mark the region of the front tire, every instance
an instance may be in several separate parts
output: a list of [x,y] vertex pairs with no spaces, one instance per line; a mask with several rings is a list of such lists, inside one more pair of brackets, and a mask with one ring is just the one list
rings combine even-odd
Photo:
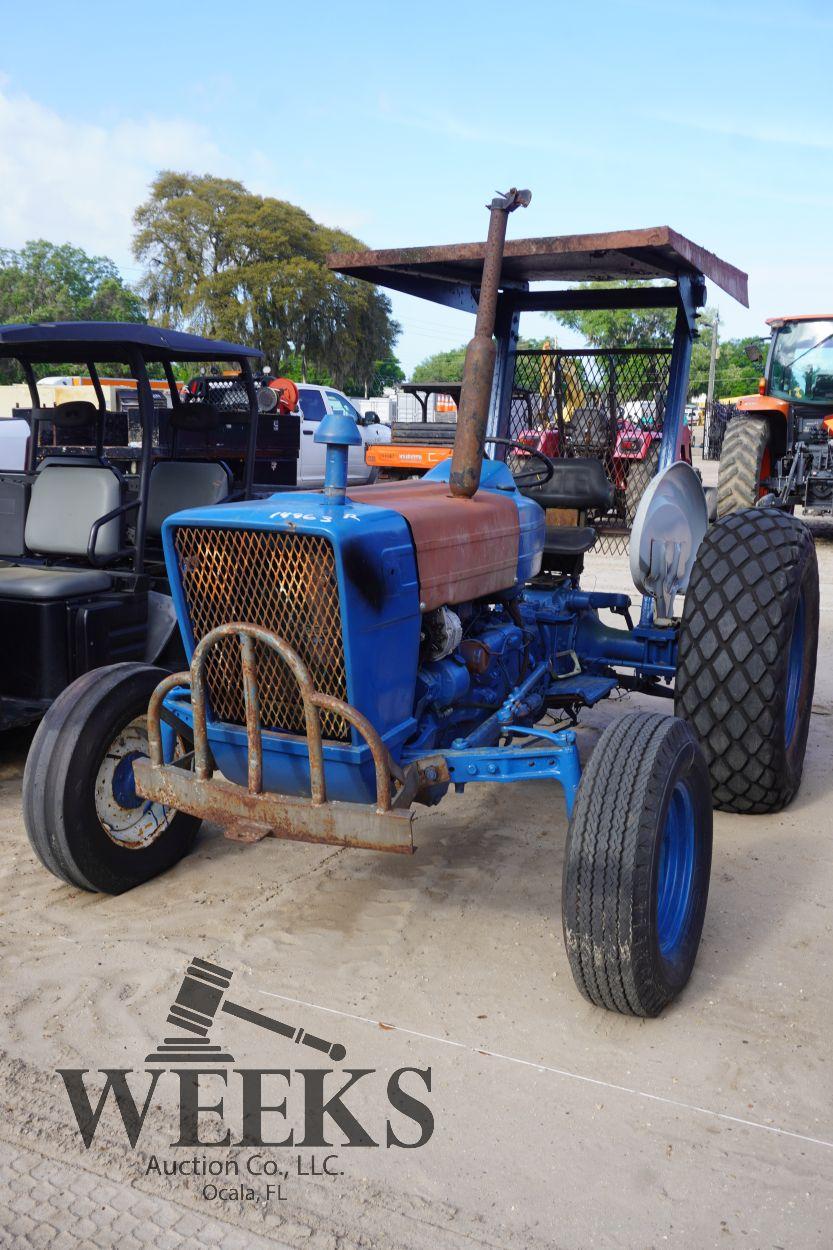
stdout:
[[71,684],[49,708],[34,737],[25,768],[23,786],[24,819],[30,843],[44,866],[65,883],[87,890],[117,895],[166,871],[190,850],[201,821],[194,817],[141,799],[133,787],[132,759],[147,755],[146,713],[151,692],[166,674],[165,669],[139,664],[117,664],[88,672]]
[[691,974],[699,945],[707,902],[712,846],[712,815],[707,768],[693,733],[683,721],[659,714],[633,713],[617,719],[604,731],[581,780],[568,833],[563,876],[562,911],[565,945],[576,986],[591,1003],[631,1016],[655,1016],[683,989]]
[[680,627],[675,692],[675,711],[692,725],[708,762],[714,806],[729,812],[760,814],[777,812],[792,800],[800,785],[808,735],[815,674],[819,619],[818,567],[812,534],[799,520],[770,507],[735,513],[712,525],[700,546],[690,578]]
[[737,415],[727,425],[719,462],[718,481],[717,515],[719,519],[736,512],[755,507],[757,502],[766,492],[765,482],[770,478],[776,457],[774,451],[769,420],[764,417],[748,417]]

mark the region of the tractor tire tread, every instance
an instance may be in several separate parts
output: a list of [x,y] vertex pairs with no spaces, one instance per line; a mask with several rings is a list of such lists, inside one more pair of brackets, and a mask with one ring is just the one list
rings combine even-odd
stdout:
[[[74,712],[82,714],[88,692],[99,689],[103,674],[101,669],[85,673],[63,691],[50,706],[35,732],[25,763],[23,786],[23,816],[30,844],[44,867],[69,885],[86,888],[77,878],[53,834],[54,824],[49,815],[56,770],[61,768],[60,758],[53,754],[55,741],[60,729],[69,722]],[[106,672],[136,668],[133,663],[111,665]],[[71,748],[72,740],[65,736],[63,755]]]
[[[801,521],[772,508],[735,511],[712,526],[701,544],[689,582],[680,629],[675,690],[675,713],[691,724],[705,754],[710,774],[714,807],[724,811],[754,814],[774,813],[789,803],[799,787],[801,772],[785,767],[784,714],[786,695],[786,667],[798,589],[802,585],[810,599],[808,609],[818,615],[818,572],[813,536]],[[816,636],[812,640],[810,696],[816,663]],[[802,761],[807,730],[803,726]]]
[[685,723],[663,714],[633,713],[617,719],[605,729],[584,772],[570,825],[564,873],[562,909],[565,943],[573,975],[581,992],[591,1003],[631,1016],[654,1016],[668,1002],[653,983],[649,945],[648,889],[653,843],[647,832],[662,800],[668,760],[693,735]]
[[[74,756],[103,698],[127,680],[148,674],[158,681],[166,674],[156,666],[132,662],[124,662],[92,670],[75,680],[51,705],[36,731],[25,766],[23,784],[23,811],[26,830],[30,844],[43,865],[57,877],[75,888],[96,892],[104,888],[89,879],[74,860],[67,834],[64,798],[74,765]],[[187,854],[196,836],[200,821],[180,813],[177,817],[182,831],[176,857]],[[118,893],[122,890],[106,888],[105,892]]]
[[718,520],[735,512],[755,507],[760,491],[760,474],[763,455],[770,440],[769,422],[764,418],[750,418],[735,416],[726,427],[719,465],[717,495],[717,515]]

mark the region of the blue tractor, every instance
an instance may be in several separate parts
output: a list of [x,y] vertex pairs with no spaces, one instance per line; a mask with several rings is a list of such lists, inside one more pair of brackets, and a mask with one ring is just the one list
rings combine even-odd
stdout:
[[[154,877],[189,852],[201,820],[213,821],[240,843],[275,837],[412,853],[415,810],[471,783],[537,780],[560,784],[569,818],[561,908],[567,953],[578,989],[592,1002],[628,1015],[655,1016],[687,984],[700,942],[709,887],[713,806],[733,812],[774,812],[792,799],[800,783],[813,690],[818,628],[818,577],[813,540],[801,522],[770,507],[739,512],[709,528],[702,486],[679,452],[692,341],[707,276],[745,304],[746,276],[667,228],[505,242],[508,214],[531,197],[514,189],[492,201],[487,243],[334,256],[333,270],[476,313],[475,333],[467,352],[453,457],[420,479],[346,489],[347,455],[360,436],[349,417],[328,416],[317,432],[328,458],[324,489],[179,512],[163,523],[164,553],[190,670],[170,675],[142,664],[120,664],[81,676],[51,707],[34,738],[24,781],[26,829],[41,860],[55,875],[81,888],[117,893]],[[564,439],[557,457],[509,439],[518,320],[522,310],[663,306],[676,314],[657,474],[641,499],[631,538],[631,572],[644,597],[635,622],[629,595],[581,589],[582,560],[597,538],[592,524],[552,525],[570,508],[580,521],[607,515],[614,491],[601,463]],[[582,771],[574,723],[581,710],[624,688],[672,700],[675,715],[639,710],[613,717]],[[604,286],[604,280],[666,278],[663,285]],[[593,279],[592,287],[530,286]],[[674,616],[675,596],[685,592],[682,617]]]

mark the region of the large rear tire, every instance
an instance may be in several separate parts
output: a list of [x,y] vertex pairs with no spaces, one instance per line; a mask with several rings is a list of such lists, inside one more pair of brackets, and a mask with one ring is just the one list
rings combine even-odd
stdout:
[[132,760],[147,755],[146,713],[150,694],[167,673],[161,668],[127,662],[93,670],[74,681],[49,708],[34,737],[25,768],[23,786],[23,812],[28,837],[37,856],[48,870],[66,883],[86,890],[117,894],[149,880],[171,867],[190,850],[201,821],[194,817],[141,799],[134,790]]
[[701,936],[707,901],[712,849],[712,813],[706,764],[691,729],[679,719],[658,714],[632,713],[617,719],[605,729],[582,777],[568,833],[563,876],[562,911],[565,944],[576,986],[591,1003],[631,1016],[655,1016],[682,990],[691,975]]
[[808,734],[815,674],[819,619],[818,567],[812,534],[799,520],[770,507],[734,513],[712,526],[700,546],[688,586],[680,628],[675,694],[675,712],[690,723],[703,749],[709,769],[714,806],[725,811],[759,814],[776,812],[790,802],[800,786]]
[[775,458],[770,423],[766,417],[749,417],[738,415],[731,419],[726,428],[718,469],[717,506],[718,519],[738,511],[754,508],[759,498],[767,492],[763,483],[771,476]]

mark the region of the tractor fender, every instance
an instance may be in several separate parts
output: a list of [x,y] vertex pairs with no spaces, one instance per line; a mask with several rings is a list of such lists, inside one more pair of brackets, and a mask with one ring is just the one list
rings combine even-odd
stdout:
[[738,411],[750,416],[771,416],[778,414],[788,421],[790,408],[789,401],[777,399],[770,396],[752,395],[743,397],[737,401],[736,407]]

